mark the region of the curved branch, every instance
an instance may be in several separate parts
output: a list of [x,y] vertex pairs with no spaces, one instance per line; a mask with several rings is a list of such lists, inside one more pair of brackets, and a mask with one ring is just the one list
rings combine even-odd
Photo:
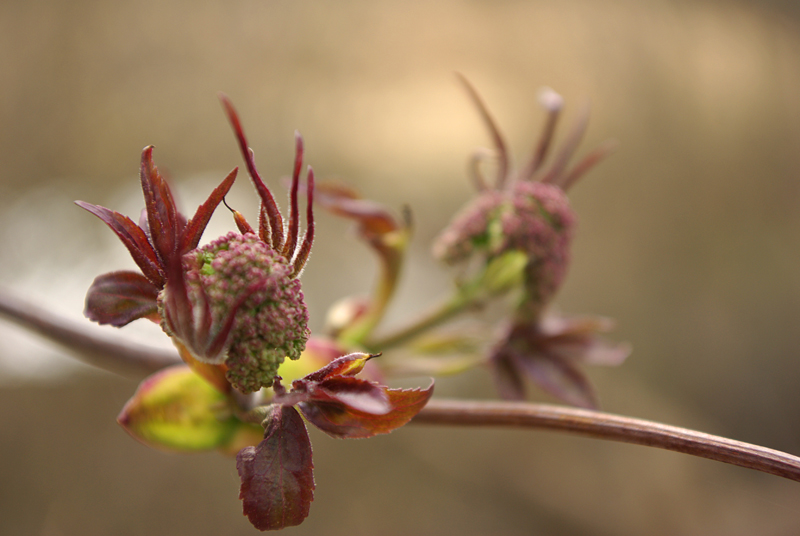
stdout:
[[181,362],[177,352],[167,349],[159,349],[93,333],[85,327],[13,296],[0,288],[0,316],[63,347],[79,360],[93,366],[133,379],[140,380],[161,369]]
[[705,458],[764,472],[800,482],[800,457],[759,446],[691,430],[650,421],[595,411],[544,404],[494,401],[469,401],[432,399],[411,422],[425,424],[469,426],[493,426],[516,427],[562,431],[596,438],[655,447]]
[[[744,467],[800,482],[800,457],[763,447],[691,430],[650,421],[589,410],[544,404],[516,402],[453,400],[432,399],[411,422],[422,424],[468,426],[499,426],[562,431],[591,437],[666,449]],[[175,352],[158,349],[105,337],[9,294],[0,288],[0,315],[29,331],[35,332],[69,350],[79,359],[91,365],[135,379],[141,379],[162,368],[181,362]]]

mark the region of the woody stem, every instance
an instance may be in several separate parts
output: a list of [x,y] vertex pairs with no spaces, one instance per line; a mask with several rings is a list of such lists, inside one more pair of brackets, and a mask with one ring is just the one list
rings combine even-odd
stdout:
[[495,401],[443,400],[434,399],[413,419],[413,423],[444,425],[510,427],[562,431],[596,438],[654,447],[692,455],[743,467],[793,480],[800,481],[800,457],[763,447],[691,430],[650,421],[590,410],[543,404]]
[[[800,482],[800,457],[759,446],[691,430],[650,421],[590,410],[543,404],[495,401],[435,400],[429,402],[411,422],[420,424],[509,427],[562,431],[592,437],[665,449],[736,465]],[[174,352],[108,339],[13,296],[0,289],[0,315],[27,330],[39,334],[69,350],[77,357],[87,363],[108,371],[139,379],[165,367],[180,362]],[[435,314],[427,317],[427,324],[433,325],[462,310],[467,305],[450,302],[449,307],[443,307]],[[395,340],[411,336],[412,328],[393,336]],[[417,324],[416,332],[424,331],[422,324]]]

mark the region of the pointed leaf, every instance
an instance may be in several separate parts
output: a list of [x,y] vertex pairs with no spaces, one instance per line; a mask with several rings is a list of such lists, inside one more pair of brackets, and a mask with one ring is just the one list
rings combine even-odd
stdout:
[[214,211],[230,189],[234,182],[238,172],[238,168],[234,168],[222,182],[222,183],[215,188],[205,202],[199,206],[195,214],[188,223],[182,242],[180,250],[182,254],[196,248],[203,233]]
[[313,497],[314,484],[311,445],[302,419],[294,408],[274,404],[265,423],[264,440],[255,447],[246,447],[237,455],[237,469],[241,479],[240,497],[243,501],[243,512],[258,530],[275,530],[298,525],[307,517]]
[[249,147],[238,115],[231,102],[226,95],[219,93],[219,97],[231,124],[252,181],[261,199],[261,214],[266,216],[264,225],[259,227],[263,230],[268,226],[270,233],[269,237],[262,234],[261,238],[276,250],[280,250],[283,244],[283,219],[272,194],[261,178],[255,166],[254,153]]
[[162,287],[164,283],[164,274],[159,265],[158,259],[143,229],[138,226],[128,217],[106,208],[81,201],[74,201],[77,205],[95,215],[108,225],[120,239],[129,251],[133,259],[147,278],[157,286]]
[[621,365],[633,350],[628,343],[614,343],[598,336],[565,336],[548,342],[549,351],[562,358],[576,362],[598,365],[615,366]]
[[152,160],[152,146],[148,146],[143,150],[140,167],[140,178],[144,196],[152,242],[162,265],[166,265],[172,256],[176,254],[179,246],[179,238],[184,233],[185,221],[178,211],[171,191],[166,181],[162,178]]
[[84,314],[89,319],[103,325],[108,324],[118,327],[124,326],[134,320],[147,317],[157,322],[158,316],[156,302],[159,290],[156,286],[140,273],[125,271],[120,271],[100,275],[94,280],[87,293]]
[[302,165],[304,150],[303,140],[300,134],[296,130],[295,135],[296,147],[295,156],[290,193],[290,213],[286,239],[282,252],[283,256],[290,260],[294,255],[299,234],[299,214],[298,195],[299,181]]
[[307,376],[303,379],[313,382],[320,382],[328,378],[335,376],[353,376],[362,371],[367,362],[371,359],[381,354],[368,354],[359,352],[355,352],[338,358],[332,361],[325,366]]
[[529,378],[547,392],[569,404],[590,409],[596,409],[598,405],[594,390],[585,375],[569,361],[554,355],[540,354],[522,356],[516,355],[511,356],[516,366]]
[[520,401],[525,399],[526,393],[525,385],[522,379],[522,375],[518,370],[514,362],[506,354],[502,353],[493,355],[490,362],[496,387],[501,398],[508,400],[513,400]]
[[240,423],[230,412],[226,396],[184,365],[177,365],[163,370],[145,379],[118,416],[118,423],[136,439],[151,447],[169,450],[186,451],[207,450],[227,445]]
[[397,231],[400,227],[395,219],[387,209],[382,204],[369,200],[363,199],[352,189],[340,183],[330,181],[326,181],[316,185],[318,203],[325,208],[337,215],[355,220],[359,223],[359,231],[361,235],[372,236],[379,235]]
[[313,206],[315,187],[315,181],[313,169],[309,166],[307,174],[307,195],[306,222],[307,228],[299,248],[291,262],[294,268],[292,275],[294,277],[299,277],[309,257],[315,234],[315,224],[313,212]]
[[290,384],[294,381],[300,379],[325,366],[342,355],[343,351],[341,347],[331,340],[312,335],[306,342],[306,346],[300,356],[297,360],[286,359],[280,366],[277,373],[286,384]]
[[383,388],[393,409],[384,415],[376,415],[350,409],[342,404],[311,402],[300,402],[298,407],[307,420],[329,435],[336,438],[367,438],[375,435],[388,433],[404,425],[424,407],[433,392],[433,384],[427,389],[418,389],[404,390]]

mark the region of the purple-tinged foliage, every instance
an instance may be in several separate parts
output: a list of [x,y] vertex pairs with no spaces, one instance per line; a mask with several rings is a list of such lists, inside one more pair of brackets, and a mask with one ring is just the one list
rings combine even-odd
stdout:
[[577,406],[595,409],[598,405],[596,395],[588,380],[578,367],[579,364],[591,364],[617,366],[627,358],[631,350],[629,345],[612,343],[601,337],[600,334],[611,330],[614,323],[607,319],[594,317],[569,317],[550,315],[539,322],[527,324],[523,323],[512,325],[490,353],[490,361],[499,393],[504,399],[521,400],[525,398],[526,390],[523,378],[527,378],[558,399]]
[[364,438],[387,433],[405,424],[419,412],[433,393],[433,385],[426,389],[391,389],[383,385],[355,377],[375,355],[356,353],[338,358],[325,367],[292,383],[292,390],[285,394],[280,393],[281,388],[276,389],[276,401],[286,400],[288,404],[296,404],[307,420],[333,437],[344,438]]
[[[184,259],[184,274],[190,302],[206,304],[210,321],[204,333],[217,334],[227,330],[227,338],[216,355],[195,354],[208,363],[226,363],[228,380],[241,392],[249,393],[271,385],[278,367],[286,357],[298,359],[308,338],[308,315],[299,281],[292,276],[292,268],[283,257],[271,249],[254,234],[229,234],[187,255]],[[167,332],[174,332],[174,327],[170,322],[171,314],[165,314]]]
[[239,498],[243,501],[243,512],[258,530],[275,530],[298,525],[307,517],[313,497],[314,487],[312,453],[310,442],[303,420],[293,407],[276,404],[270,407],[270,411],[265,421],[264,439],[255,447],[250,446],[241,450],[237,456],[237,468],[241,481]]
[[[258,237],[272,249],[282,255],[293,267],[292,275],[296,276],[300,274],[308,258],[313,243],[315,228],[313,214],[314,174],[309,165],[306,191],[308,196],[306,213],[307,229],[302,239],[299,239],[299,206],[298,199],[304,151],[303,140],[299,133],[295,132],[296,149],[290,191],[290,218],[284,230],[284,221],[273,195],[264,183],[255,166],[254,152],[249,147],[241,122],[231,102],[223,93],[219,97],[232,126],[249,173],[261,201],[259,213]],[[239,213],[235,213],[235,220],[242,233],[253,232],[252,228]]]
[[[299,403],[298,407],[307,420],[329,435],[336,438],[366,438],[388,433],[408,423],[425,405],[432,395],[433,385],[426,389],[390,389],[380,386],[387,399],[384,404],[392,409],[384,413],[376,413],[372,411],[364,411],[366,406],[363,402],[373,403],[376,409],[382,406],[382,401],[370,393],[371,400],[366,400],[366,396],[357,404],[358,397],[364,396],[356,389],[339,381],[334,385],[332,381],[328,385],[328,390],[338,389],[338,400],[334,402],[325,400],[327,392],[322,395],[317,391],[309,401]],[[347,397],[351,399],[345,404]]]
[[292,382],[292,390],[287,392],[279,378],[275,378],[273,401],[262,424],[265,429],[264,440],[256,447],[247,447],[237,455],[237,467],[241,480],[240,497],[243,501],[243,511],[257,529],[274,530],[299,524],[307,516],[314,489],[311,449],[305,425],[295,406],[308,421],[333,437],[342,438],[364,438],[389,432],[405,424],[421,410],[433,392],[433,385],[426,390],[397,390],[355,377],[374,355],[356,353],[338,358],[319,370]]
[[149,318],[158,322],[157,300],[158,290],[147,278],[140,273],[129,271],[119,271],[101,275],[95,278],[87,293],[84,315],[88,318],[102,324],[109,324],[115,327],[121,327],[139,318]]
[[386,309],[396,289],[405,253],[412,230],[410,210],[404,210],[402,221],[398,221],[385,206],[373,201],[361,198],[358,192],[339,182],[325,181],[318,186],[318,203],[334,214],[355,221],[357,235],[370,246],[377,255],[380,263],[380,276],[371,300],[351,297],[347,298],[332,309],[328,319],[327,326],[337,339],[351,346],[359,346],[382,319]]
[[[585,407],[594,407],[598,404],[593,389],[576,364],[595,352],[601,344],[594,334],[602,329],[596,326],[586,329],[579,327],[580,323],[565,321],[554,331],[543,313],[565,278],[570,258],[570,248],[576,220],[565,192],[578,179],[612,150],[614,145],[606,143],[568,170],[568,165],[582,138],[588,122],[588,109],[583,110],[577,122],[548,168],[544,166],[563,102],[559,95],[547,88],[540,93],[540,102],[549,114],[531,159],[517,171],[511,169],[506,143],[490,114],[474,88],[462,77],[462,81],[486,124],[493,142],[498,163],[496,177],[492,185],[481,173],[479,164],[486,153],[476,153],[472,163],[473,178],[479,191],[478,196],[459,213],[434,244],[434,256],[449,264],[459,263],[478,255],[489,267],[492,261],[509,252],[519,252],[526,256],[521,297],[518,301],[506,332],[489,355],[500,395],[509,399],[523,399],[526,395],[524,378],[528,378],[553,395],[568,403]],[[620,346],[608,350],[616,365],[630,353],[627,347]]]
[[238,169],[234,169],[212,193],[189,221],[179,212],[169,186],[159,173],[152,160],[152,145],[142,152],[140,178],[145,199],[145,213],[139,226],[129,218],[106,208],[76,200],[77,205],[96,215],[114,231],[129,251],[134,261],[141,270],[146,281],[130,276],[120,276],[118,272],[99,276],[87,293],[85,316],[101,324],[109,324],[119,327],[139,318],[159,319],[153,313],[157,295],[166,285],[170,264],[179,264],[183,254],[196,247],[211,215],[235,181]]

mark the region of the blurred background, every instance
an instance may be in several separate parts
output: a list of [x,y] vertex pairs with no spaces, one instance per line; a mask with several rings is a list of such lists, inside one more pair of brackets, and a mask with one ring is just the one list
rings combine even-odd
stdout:
[[[153,143],[157,165],[168,173],[184,207],[192,210],[241,158],[215,94],[227,92],[239,110],[262,174],[284,200],[278,179],[291,171],[294,129],[305,135],[307,160],[321,177],[342,179],[394,209],[412,207],[417,230],[403,283],[386,325],[398,324],[448,293],[451,275],[429,257],[430,242],[473,192],[464,170],[472,149],[490,144],[484,128],[453,73],[459,71],[471,79],[496,117],[519,161],[529,154],[544,118],[534,96],[546,84],[566,97],[565,122],[588,100],[593,112],[583,151],[613,136],[622,148],[569,192],[580,219],[570,275],[556,302],[562,312],[608,315],[619,321],[614,338],[632,342],[635,352],[620,369],[589,369],[605,410],[697,429],[800,454],[800,20],[793,2],[647,0],[326,2],[262,0],[193,1],[4,0],[0,5],[0,272],[3,288],[79,320],[85,291],[96,274],[134,266],[126,251],[100,221],[71,204],[77,198],[137,216],[142,204],[137,178],[140,150]],[[364,441],[335,441],[312,431],[318,491],[308,520],[290,534],[788,535],[800,532],[800,484],[674,453],[542,432],[456,429],[410,426],[391,435]],[[0,533],[22,535],[253,534],[241,511],[235,462],[214,454],[182,456],[152,451],[130,439],[114,420],[136,383],[78,365],[59,350],[0,322]],[[318,240],[303,279],[314,330],[321,327],[327,307],[343,295],[367,292],[375,265],[344,222],[320,213]],[[437,395],[484,398],[494,396],[488,375],[482,370],[437,382]],[[253,218],[256,200],[246,179],[238,181],[228,202]],[[155,345],[169,345],[157,327],[132,325],[118,334]],[[232,227],[224,210],[213,220],[208,239]]]

